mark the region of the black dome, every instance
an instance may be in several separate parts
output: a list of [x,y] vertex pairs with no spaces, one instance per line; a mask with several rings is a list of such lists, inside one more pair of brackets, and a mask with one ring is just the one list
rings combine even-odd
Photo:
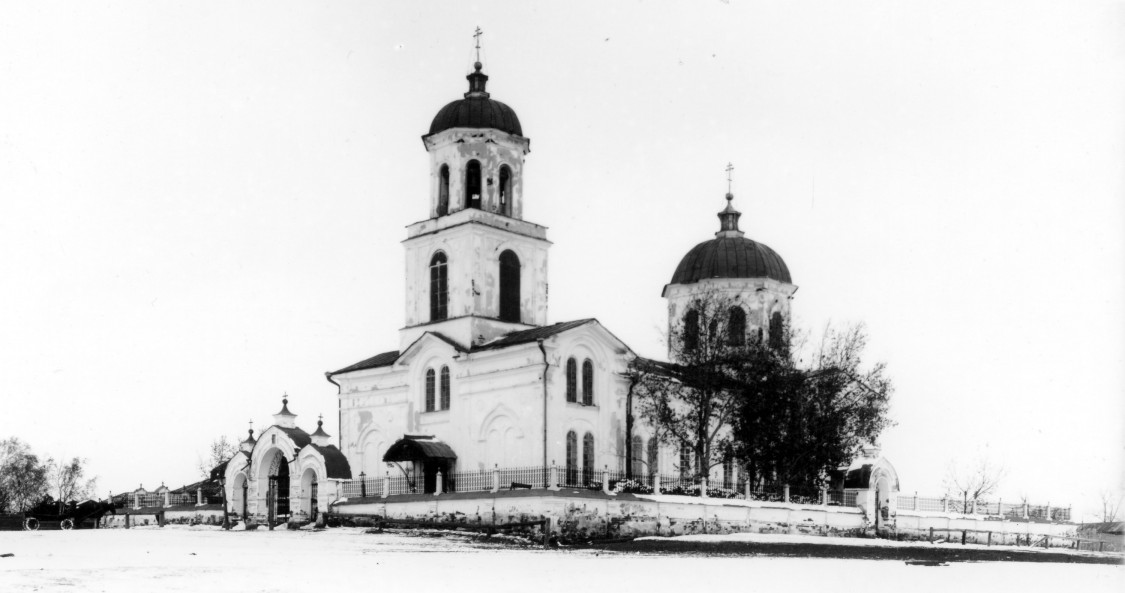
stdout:
[[495,129],[514,135],[522,136],[522,129],[515,111],[504,103],[491,99],[485,88],[488,76],[481,72],[482,64],[476,61],[473,72],[466,77],[470,84],[469,92],[465,93],[464,98],[445,105],[434,118],[428,134],[432,135],[449,129],[461,127],[468,128],[484,128]]
[[711,278],[769,278],[786,283],[792,283],[788,268],[780,256],[768,246],[744,237],[722,236],[697,245],[686,254],[677,267],[669,284],[688,284]]
[[457,100],[446,105],[437,113],[430,126],[429,134],[435,134],[448,129],[460,127],[469,128],[490,128],[500,130],[510,134],[522,136],[522,129],[515,111],[504,103],[485,97],[478,96]]

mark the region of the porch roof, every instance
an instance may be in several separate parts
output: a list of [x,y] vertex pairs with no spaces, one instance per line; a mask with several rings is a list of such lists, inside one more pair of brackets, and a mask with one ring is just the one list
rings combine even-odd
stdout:
[[406,435],[391,445],[382,460],[388,462],[423,461],[430,459],[454,460],[458,457],[448,445],[431,436],[413,435]]

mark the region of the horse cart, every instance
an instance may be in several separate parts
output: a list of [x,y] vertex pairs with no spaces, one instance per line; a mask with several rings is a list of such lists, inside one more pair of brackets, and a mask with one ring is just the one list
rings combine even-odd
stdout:
[[96,528],[105,513],[116,514],[112,503],[88,500],[81,503],[72,503],[60,505],[54,502],[45,502],[25,513],[22,528],[31,531],[42,529],[55,529],[68,530],[78,528]]

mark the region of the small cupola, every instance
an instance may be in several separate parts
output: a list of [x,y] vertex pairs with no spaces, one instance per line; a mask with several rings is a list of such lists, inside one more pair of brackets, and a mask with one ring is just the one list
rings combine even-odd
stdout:
[[330,435],[323,430],[323,417],[321,414],[318,419],[316,431],[310,435],[312,443],[318,446],[322,447],[330,445]]
[[279,412],[273,415],[275,425],[284,428],[296,428],[296,423],[295,421],[296,415],[290,412],[287,406],[287,394],[283,398],[283,407]]
[[248,435],[246,439],[240,443],[239,449],[241,452],[250,453],[253,449],[256,444],[256,441],[254,437],[254,432],[252,426],[252,420],[251,422],[251,426],[248,430]]

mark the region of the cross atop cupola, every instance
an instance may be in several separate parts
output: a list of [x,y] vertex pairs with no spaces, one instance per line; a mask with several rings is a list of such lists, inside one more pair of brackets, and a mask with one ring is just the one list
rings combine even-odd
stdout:
[[718,214],[721,224],[720,231],[716,233],[716,237],[741,237],[745,235],[738,229],[738,223],[741,213],[734,208],[732,203],[733,199],[732,186],[732,172],[734,168],[732,163],[728,163],[726,168],[728,185],[728,191],[725,197],[727,201],[727,205],[725,209]]
[[330,435],[323,430],[323,416],[322,414],[318,416],[317,430],[310,435],[313,443],[314,444],[322,447],[330,445]]

